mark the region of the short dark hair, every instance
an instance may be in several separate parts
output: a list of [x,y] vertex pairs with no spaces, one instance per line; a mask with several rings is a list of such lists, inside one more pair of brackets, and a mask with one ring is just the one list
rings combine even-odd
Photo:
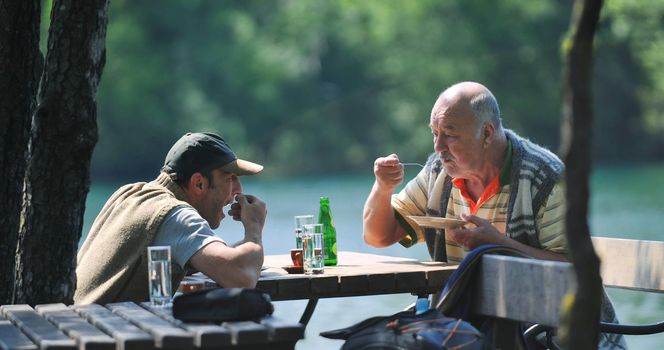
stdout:
[[[188,175],[187,178],[182,178],[179,176],[174,175],[176,174],[171,173],[171,179],[177,184],[181,187],[186,187],[191,178],[195,173],[191,174]],[[205,170],[199,171],[199,172],[203,177],[207,179],[210,185],[209,184],[210,189],[216,187],[214,186],[212,172],[215,169],[207,169]]]

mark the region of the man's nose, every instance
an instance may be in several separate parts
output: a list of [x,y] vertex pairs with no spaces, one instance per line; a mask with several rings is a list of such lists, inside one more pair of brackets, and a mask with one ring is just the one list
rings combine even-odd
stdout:
[[437,154],[446,150],[446,146],[444,136],[440,135],[439,136],[434,138],[434,150]]
[[234,184],[233,195],[240,193],[242,193],[242,186],[239,180],[237,180]]

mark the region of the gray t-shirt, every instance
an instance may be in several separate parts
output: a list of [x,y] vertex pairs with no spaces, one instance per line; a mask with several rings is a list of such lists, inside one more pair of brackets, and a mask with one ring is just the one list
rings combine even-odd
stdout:
[[184,270],[187,262],[198,250],[210,243],[217,241],[226,244],[223,240],[215,235],[208,223],[194,208],[185,206],[174,208],[167,214],[158,231],[151,245],[162,245],[171,247],[172,262],[180,266]]

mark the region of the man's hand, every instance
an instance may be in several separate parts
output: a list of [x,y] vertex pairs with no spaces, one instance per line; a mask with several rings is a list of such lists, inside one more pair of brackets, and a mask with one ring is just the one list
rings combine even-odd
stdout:
[[406,234],[405,230],[398,224],[395,217],[394,210],[391,205],[391,199],[394,189],[403,182],[404,174],[403,166],[395,153],[388,156],[376,159],[374,163],[374,172],[376,179],[364,207],[363,216],[363,233],[364,241],[371,246],[376,247],[386,247],[397,242],[403,238]]
[[391,193],[395,188],[403,182],[404,174],[404,170],[403,166],[400,162],[398,156],[395,154],[388,155],[390,156],[377,158],[374,163],[374,172],[376,179],[376,183],[380,190]]
[[241,221],[246,231],[250,231],[254,233],[258,233],[262,232],[267,212],[265,203],[256,197],[251,195],[239,194],[236,197],[236,202],[232,204],[228,214],[233,217],[234,220]]
[[473,249],[481,245],[490,244],[505,244],[506,236],[503,235],[487,220],[474,215],[462,215],[463,219],[475,225],[475,227],[469,227],[465,226],[457,229],[445,229],[446,238],[457,243],[462,245],[468,249]]
[[567,261],[565,256],[554,252],[529,246],[512,239],[501,233],[487,220],[473,215],[462,215],[462,218],[475,225],[476,227],[469,228],[465,226],[461,228],[453,229],[446,229],[445,234],[447,239],[463,245],[466,249],[473,249],[481,245],[487,244],[491,244],[507,246],[520,250],[530,256],[538,259],[558,261]]

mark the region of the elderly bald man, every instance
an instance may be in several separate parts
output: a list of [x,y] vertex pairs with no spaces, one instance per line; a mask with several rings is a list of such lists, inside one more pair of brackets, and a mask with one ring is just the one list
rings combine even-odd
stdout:
[[[564,261],[567,250],[564,221],[565,203],[563,177],[564,165],[556,155],[503,127],[499,107],[494,95],[483,85],[473,82],[462,82],[448,88],[440,94],[432,109],[429,124],[433,138],[434,152],[428,159],[422,171],[397,194],[392,193],[404,180],[404,168],[396,154],[378,158],[374,163],[375,182],[364,207],[364,241],[374,247],[385,247],[398,242],[406,247],[422,242],[427,244],[431,256],[434,260],[461,261],[468,251],[483,244],[496,244],[515,248],[535,258]],[[444,233],[445,244],[437,240],[435,230],[421,228],[409,219],[410,215],[461,218],[469,223],[457,229],[447,228]],[[624,341],[621,336],[602,334],[600,348],[622,348]],[[617,322],[610,302],[605,298],[601,320]]]
[[443,245],[433,246],[432,232],[426,232],[408,219],[408,215],[423,215],[462,218],[473,224],[457,229],[446,229],[447,261],[459,262],[468,251],[482,244],[499,244],[513,247],[537,258],[563,261],[566,245],[564,230],[564,192],[560,181],[564,166],[553,153],[522,138],[510,130],[503,128],[498,105],[492,93],[483,85],[472,82],[463,82],[447,88],[434,103],[429,122],[433,137],[434,153],[429,158],[423,170],[398,194],[391,195],[395,188],[403,182],[404,168],[396,154],[376,159],[374,164],[375,182],[364,208],[364,239],[370,246],[383,247],[399,242],[407,247],[420,242],[428,242],[432,257],[441,257],[443,252],[436,252],[433,248],[444,249]]

